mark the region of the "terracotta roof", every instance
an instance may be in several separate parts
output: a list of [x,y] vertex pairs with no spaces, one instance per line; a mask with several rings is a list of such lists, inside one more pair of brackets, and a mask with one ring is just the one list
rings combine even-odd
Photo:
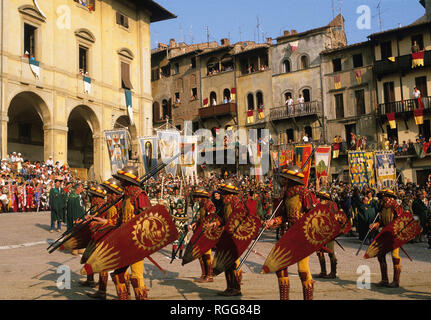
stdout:
[[167,10],[158,4],[154,1],[150,0],[132,0],[133,4],[134,2],[138,8],[146,9],[150,11],[151,15],[150,22],[156,22],[170,19],[177,18],[177,16]]
[[369,41],[365,41],[363,42],[355,43],[353,44],[341,47],[334,48],[332,49],[328,49],[321,52],[320,54],[323,55],[329,54],[340,51],[351,49],[359,47],[366,46],[371,43]]
[[416,21],[411,24],[408,25],[400,28],[395,28],[380,32],[372,34],[368,36],[369,39],[378,38],[378,37],[394,33],[405,31],[416,28],[422,27],[427,25],[431,25],[431,21],[424,21],[423,17]]

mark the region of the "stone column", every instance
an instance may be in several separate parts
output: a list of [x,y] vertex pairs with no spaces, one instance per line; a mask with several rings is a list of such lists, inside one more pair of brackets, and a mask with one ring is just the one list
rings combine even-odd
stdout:
[[67,158],[68,136],[68,127],[57,125],[58,126],[44,125],[44,161],[48,160],[49,156],[52,156],[54,161],[59,161],[63,163],[67,163]]
[[7,154],[8,150],[7,151],[8,131],[8,123],[9,119],[7,115],[8,114],[1,114],[0,117],[0,124],[1,144],[1,154],[0,156],[1,158],[5,158]]

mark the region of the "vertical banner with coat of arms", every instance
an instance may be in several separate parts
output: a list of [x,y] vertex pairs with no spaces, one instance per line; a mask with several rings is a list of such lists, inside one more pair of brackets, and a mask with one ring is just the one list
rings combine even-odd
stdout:
[[331,150],[331,146],[319,146],[316,150],[315,155],[316,177],[316,185],[317,189],[323,188],[325,189],[327,188],[329,172],[330,172]]
[[[313,150],[313,146],[310,144],[306,144],[308,145],[299,145],[295,147],[295,161],[296,165],[300,168],[302,168],[310,156]],[[309,178],[312,161],[309,161],[308,163],[302,171],[304,175],[304,184],[307,188],[308,184]]]
[[181,149],[181,168],[183,176],[193,181],[197,181],[197,136],[182,136]]
[[[164,130],[162,131],[157,131],[158,143],[162,162],[165,163],[169,161],[169,159],[175,156],[180,152],[180,148],[181,136],[179,131],[173,130]],[[171,174],[174,178],[177,174],[177,166],[180,160],[177,158],[168,165],[165,169],[166,174]]]
[[350,175],[351,183],[361,189],[366,186],[368,186],[373,189],[375,186],[374,165],[373,152],[353,151],[348,152],[349,171]]
[[129,157],[128,156],[128,147],[127,130],[114,130],[110,131],[105,131],[105,136],[107,143],[111,166],[111,172],[114,174],[128,164]]
[[375,154],[375,161],[377,180],[377,186],[379,189],[388,188],[394,188],[396,183],[396,173],[395,160],[395,156],[393,151],[377,151],[373,154]]
[[157,137],[153,136],[148,136],[146,137],[142,137],[139,139],[141,148],[142,158],[146,174],[150,172],[157,166],[158,154],[158,141]]

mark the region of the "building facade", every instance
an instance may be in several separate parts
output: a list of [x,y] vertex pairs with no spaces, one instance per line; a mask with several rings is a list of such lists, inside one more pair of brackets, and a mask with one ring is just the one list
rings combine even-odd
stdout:
[[[83,5],[73,0],[66,0],[51,2],[40,2],[28,0],[6,0],[2,2],[1,22],[2,26],[1,47],[1,151],[3,157],[12,152],[21,152],[24,158],[30,161],[48,159],[50,155],[57,161],[68,163],[70,167],[90,169],[95,179],[100,180],[110,176],[110,162],[103,131],[118,127],[128,127],[134,151],[137,152],[137,137],[144,134],[152,129],[152,121],[145,121],[152,118],[152,98],[150,78],[150,23],[173,18],[172,14],[151,0],[143,3],[138,1],[94,0],[85,1]],[[130,90],[132,98],[133,112],[127,113],[125,90]]]

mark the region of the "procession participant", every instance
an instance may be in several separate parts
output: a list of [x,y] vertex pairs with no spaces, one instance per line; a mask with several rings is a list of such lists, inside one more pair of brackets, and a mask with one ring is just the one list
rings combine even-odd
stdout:
[[30,211],[34,209],[34,195],[35,191],[32,185],[33,184],[27,183],[25,188],[26,194],[26,210],[24,211]]
[[[93,211],[97,211],[99,209],[106,203],[105,199],[106,191],[99,186],[93,186],[88,189],[88,193],[91,198],[91,208],[93,208]],[[92,275],[87,275],[87,279],[85,281],[81,281],[78,283],[82,286],[92,287],[92,288],[96,286],[97,284],[94,280],[94,274],[90,274]],[[83,254],[85,249],[78,249],[78,254]],[[82,222],[79,219],[78,222]],[[89,216],[85,218],[88,219]]]
[[55,222],[57,222],[57,231],[60,232],[61,228],[61,221],[65,222],[66,204],[66,195],[63,188],[61,188],[62,178],[58,176],[55,180],[54,187],[50,189],[49,194],[49,202],[51,210],[51,226],[50,233],[54,232],[55,226]]
[[[137,168],[131,166],[127,166],[113,174],[113,177],[120,181],[124,190],[124,198],[122,202],[122,206],[121,211],[117,218],[110,219],[106,219],[95,217],[96,221],[103,225],[106,224],[119,226],[126,223],[130,220],[141,210],[150,207],[150,202],[144,190],[140,189],[140,180],[139,180]],[[144,300],[148,299],[148,293],[149,289],[145,286],[143,275],[144,269],[144,261],[142,260],[129,266],[114,270],[110,275],[114,282],[119,300],[129,300],[129,295],[127,291],[126,277],[126,273],[129,267],[131,268],[131,274],[130,278],[134,291],[136,300]]]
[[18,209],[20,212],[24,212],[25,210],[25,204],[26,200],[25,193],[25,186],[23,182],[19,182],[18,185],[17,189],[18,203]]
[[[82,183],[77,182],[74,186],[68,197],[67,204],[67,212],[66,216],[67,222],[67,231],[70,231],[78,220],[84,218],[85,211],[83,202],[82,195],[84,189]],[[79,255],[77,248],[71,251],[73,255]]]
[[[326,263],[323,249],[316,252],[318,257],[321,269],[321,273],[316,278],[323,278],[334,279],[336,278],[337,260],[335,253],[335,239],[326,244],[326,248],[327,248],[332,252],[328,253],[330,261],[331,270],[329,274],[327,274],[326,267]],[[327,204],[331,206],[333,212],[337,212],[338,208],[337,204],[333,201],[331,195],[325,190],[321,190],[317,193],[317,197],[321,204]]]
[[[190,229],[194,231],[197,229],[198,225],[204,223],[204,219],[211,214],[216,212],[216,209],[213,203],[209,198],[210,194],[201,187],[196,187],[191,193],[193,204],[193,218],[192,223]],[[196,282],[202,283],[213,282],[212,250],[210,249],[202,255],[199,259],[200,264],[202,273],[200,278],[193,280]]]
[[[381,199],[379,204],[380,212],[379,217],[375,223],[370,225],[370,229],[378,230],[383,228],[388,225],[394,220],[398,217],[403,214],[403,210],[397,201],[397,197],[393,191],[389,189],[385,189],[380,192]],[[386,259],[386,254],[378,254],[377,256],[380,266],[381,275],[382,279],[377,285],[383,287],[399,288],[401,269],[401,259],[399,255],[399,248],[392,251],[392,257],[394,273],[393,278],[393,282],[389,284],[388,273]]]
[[[293,165],[283,170],[279,177],[283,178],[284,191],[285,211],[281,211],[275,218],[265,222],[266,228],[276,228],[284,222],[288,222],[290,227],[296,223],[300,218],[317,204],[317,200],[312,192],[304,186],[304,175],[299,167]],[[311,275],[309,265],[309,256],[297,262],[299,276],[302,283],[303,293],[304,300],[313,300],[314,282]],[[288,269],[284,268],[276,272],[278,280],[280,296],[280,300],[289,300],[289,291],[290,287],[288,273]]]
[[[188,218],[187,214],[184,209],[184,199],[178,199],[173,203],[172,211],[171,215],[177,229],[178,233],[178,239],[173,242],[172,253],[172,259],[174,259],[179,245],[179,259],[182,259],[183,255],[184,247],[184,239],[188,232],[187,225],[188,227]],[[180,243],[180,239],[181,241],[183,243]]]
[[[118,199],[122,195],[123,191],[121,187],[121,182],[114,178],[109,179],[104,181],[101,185],[106,191],[107,195],[106,203],[112,203]],[[101,272],[99,276],[98,289],[95,293],[86,293],[89,297],[97,299],[106,300],[107,285],[108,277],[108,272]],[[112,220],[117,218],[121,211],[122,201],[119,201],[116,205],[109,208],[105,216],[105,219]],[[126,287],[129,288],[129,282],[130,280],[127,272],[126,279]]]
[[[214,194],[215,199],[219,201],[222,196],[223,202],[223,210],[218,212],[216,206],[217,220],[208,224],[206,228],[218,228],[220,225],[225,226],[228,222],[234,208],[245,210],[243,203],[241,200],[239,188],[234,185],[232,181],[221,184],[218,190],[219,192]],[[241,290],[242,270],[237,268],[239,265],[239,259],[237,259],[231,267],[225,270],[225,275],[227,286],[226,290],[217,294],[224,296],[242,296]]]

